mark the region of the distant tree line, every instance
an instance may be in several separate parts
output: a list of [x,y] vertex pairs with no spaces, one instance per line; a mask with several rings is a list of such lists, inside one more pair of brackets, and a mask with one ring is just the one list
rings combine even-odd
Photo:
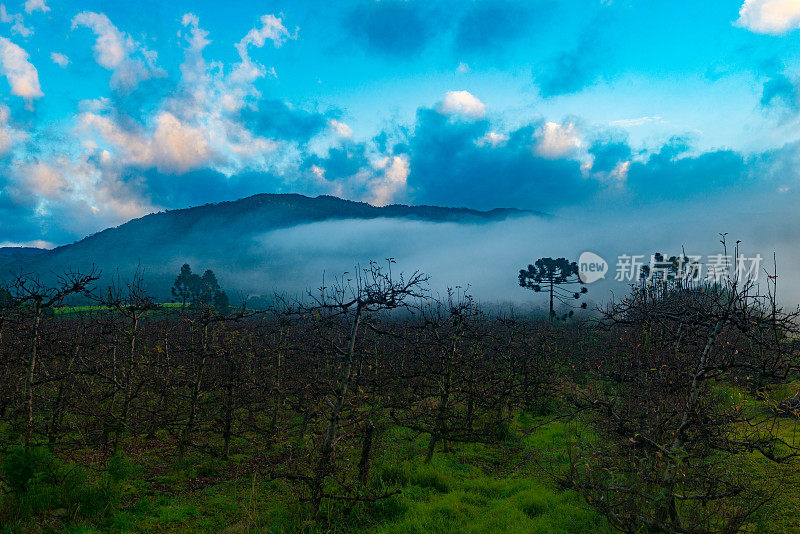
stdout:
[[193,273],[189,264],[184,264],[175,280],[171,290],[172,295],[184,306],[189,305],[193,307],[208,307],[223,311],[227,310],[230,305],[229,299],[225,291],[221,288],[216,276],[212,270],[205,270],[201,276]]

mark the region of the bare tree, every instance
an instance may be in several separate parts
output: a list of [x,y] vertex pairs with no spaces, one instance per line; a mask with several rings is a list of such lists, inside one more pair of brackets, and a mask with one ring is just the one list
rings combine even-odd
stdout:
[[74,295],[85,295],[90,292],[91,284],[99,278],[99,273],[93,269],[86,273],[82,273],[70,271],[58,277],[56,285],[52,287],[43,284],[38,276],[33,274],[21,274],[16,277],[10,289],[14,301],[29,310],[33,320],[30,344],[31,345],[27,360],[27,371],[25,381],[25,392],[27,407],[27,421],[25,437],[25,447],[30,447],[32,442],[34,425],[34,402],[35,376],[40,347],[43,313],[61,303],[68,297]]
[[[138,363],[137,346],[138,335],[142,320],[146,315],[159,307],[143,288],[143,277],[141,271],[138,267],[131,279],[123,285],[118,279],[108,288],[105,297],[99,302],[107,308],[119,314],[123,320],[122,336],[127,338],[127,348],[125,352],[125,364],[122,376],[123,382],[121,386],[122,398],[119,413],[115,415],[115,435],[112,447],[116,450],[126,431],[131,404],[139,388],[144,384],[141,380],[138,385],[134,384],[134,377]],[[116,390],[114,397],[116,399]]]
[[299,312],[314,315],[321,321],[347,328],[344,347],[331,339],[329,346],[341,359],[341,371],[326,401],[330,409],[325,429],[311,476],[308,480],[311,494],[311,516],[317,516],[322,498],[332,497],[324,492],[325,481],[331,472],[334,446],[340,427],[344,402],[349,393],[356,359],[359,337],[363,322],[368,321],[370,315],[383,311],[410,308],[416,300],[424,297],[428,277],[417,271],[407,278],[403,274],[395,275],[392,271],[393,260],[388,260],[384,267],[373,261],[365,268],[357,268],[350,278],[347,273],[329,286],[322,285],[318,294],[312,294],[310,302],[300,306]]
[[733,277],[722,283],[694,287],[674,286],[670,291],[654,293],[637,289],[625,301],[611,305],[605,315],[605,340],[588,367],[593,370],[586,386],[576,389],[575,402],[591,414],[587,420],[596,432],[594,440],[583,436],[571,452],[572,468],[566,483],[582,492],[617,527],[624,531],[695,532],[732,532],[740,528],[751,514],[772,497],[755,474],[736,467],[743,457],[755,452],[774,462],[790,461],[800,454],[798,444],[781,438],[774,413],[750,405],[735,395],[736,388],[748,388],[756,378],[784,381],[795,366],[790,335],[797,333],[797,313],[783,313],[776,304],[774,288],[761,295],[752,281]]

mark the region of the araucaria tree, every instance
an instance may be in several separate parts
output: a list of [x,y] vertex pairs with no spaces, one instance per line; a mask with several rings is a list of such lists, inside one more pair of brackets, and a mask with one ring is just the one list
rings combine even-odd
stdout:
[[[532,265],[528,265],[527,269],[519,270],[519,285],[530,290],[549,293],[549,317],[555,317],[554,302],[556,300],[571,307],[570,301],[579,299],[582,295],[587,293],[587,289],[580,280],[577,262],[571,262],[565,258],[559,258],[555,259],[548,257],[539,259]],[[579,306],[585,309],[587,303],[583,303]],[[574,313],[570,311],[565,317],[570,316]]]

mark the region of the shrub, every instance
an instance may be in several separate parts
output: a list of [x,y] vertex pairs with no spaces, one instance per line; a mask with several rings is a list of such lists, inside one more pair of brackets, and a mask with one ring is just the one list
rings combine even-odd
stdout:
[[2,470],[4,478],[14,492],[20,494],[26,492],[33,481],[46,477],[53,460],[48,450],[39,448],[31,449],[20,447],[13,450],[3,459]]
[[2,464],[2,476],[11,488],[12,514],[23,519],[47,510],[72,509],[71,516],[79,515],[85,517],[105,514],[119,503],[119,490],[114,482],[124,479],[130,473],[130,463],[121,456],[112,457],[109,461],[108,473],[110,480],[105,478],[93,479],[86,470],[72,466],[66,466],[56,461],[47,449],[39,448],[27,449],[21,447],[13,450],[4,457]]
[[123,454],[117,453],[109,458],[107,466],[107,471],[109,476],[113,482],[120,482],[130,477],[132,470],[132,464]]

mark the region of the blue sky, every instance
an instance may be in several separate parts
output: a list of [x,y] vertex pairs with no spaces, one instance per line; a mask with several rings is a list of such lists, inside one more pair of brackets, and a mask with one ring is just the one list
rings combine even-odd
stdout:
[[0,11],[0,244],[58,245],[149,212],[241,197],[261,192],[331,194],[376,204],[412,203],[489,208],[507,206],[556,212],[576,206],[601,207],[696,202],[707,196],[744,195],[765,202],[785,202],[797,188],[800,58],[800,0],[745,0],[711,2],[609,0],[455,1],[373,0],[330,2],[72,2],[52,0],[3,1]]

